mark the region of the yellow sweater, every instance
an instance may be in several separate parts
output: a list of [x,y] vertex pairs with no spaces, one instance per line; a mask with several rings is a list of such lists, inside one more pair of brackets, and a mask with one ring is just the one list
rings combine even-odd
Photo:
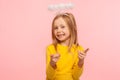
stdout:
[[57,63],[56,62],[57,68],[57,69],[52,68],[52,66],[50,64],[50,55],[52,54],[56,54],[56,51],[53,45],[52,44],[48,46],[46,52],[46,76],[47,74],[46,80],[79,80],[80,75],[81,76],[83,69],[83,65],[82,68],[79,67],[77,63],[78,63],[78,52],[77,52],[78,50],[83,51],[83,48],[80,46],[76,48],[78,49],[75,49],[75,45],[73,45],[71,49],[71,53],[68,53],[68,48],[69,47],[58,44],[57,47],[58,52],[60,55],[60,57]]

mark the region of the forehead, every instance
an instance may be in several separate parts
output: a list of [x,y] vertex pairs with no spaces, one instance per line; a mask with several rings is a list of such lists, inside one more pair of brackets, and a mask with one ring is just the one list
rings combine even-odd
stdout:
[[66,19],[64,19],[61,17],[57,18],[54,22],[54,26],[64,25],[67,26],[67,24],[65,20]]

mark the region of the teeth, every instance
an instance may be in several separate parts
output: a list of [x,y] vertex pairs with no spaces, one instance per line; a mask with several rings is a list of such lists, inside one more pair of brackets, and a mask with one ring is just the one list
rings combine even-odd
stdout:
[[64,36],[64,34],[60,34],[60,35],[57,36],[60,37]]

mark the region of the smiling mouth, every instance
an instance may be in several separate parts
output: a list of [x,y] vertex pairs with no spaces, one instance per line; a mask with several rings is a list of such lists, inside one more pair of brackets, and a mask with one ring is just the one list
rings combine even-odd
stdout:
[[66,35],[64,34],[58,34],[57,37],[61,38],[62,37]]

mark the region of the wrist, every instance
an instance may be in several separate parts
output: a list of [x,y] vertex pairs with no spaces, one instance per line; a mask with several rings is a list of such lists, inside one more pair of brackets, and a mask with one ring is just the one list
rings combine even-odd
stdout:
[[82,67],[84,63],[84,59],[81,60],[81,58],[78,62],[78,66],[81,67]]
[[52,61],[50,61],[50,65],[55,69],[57,68],[56,63]]

